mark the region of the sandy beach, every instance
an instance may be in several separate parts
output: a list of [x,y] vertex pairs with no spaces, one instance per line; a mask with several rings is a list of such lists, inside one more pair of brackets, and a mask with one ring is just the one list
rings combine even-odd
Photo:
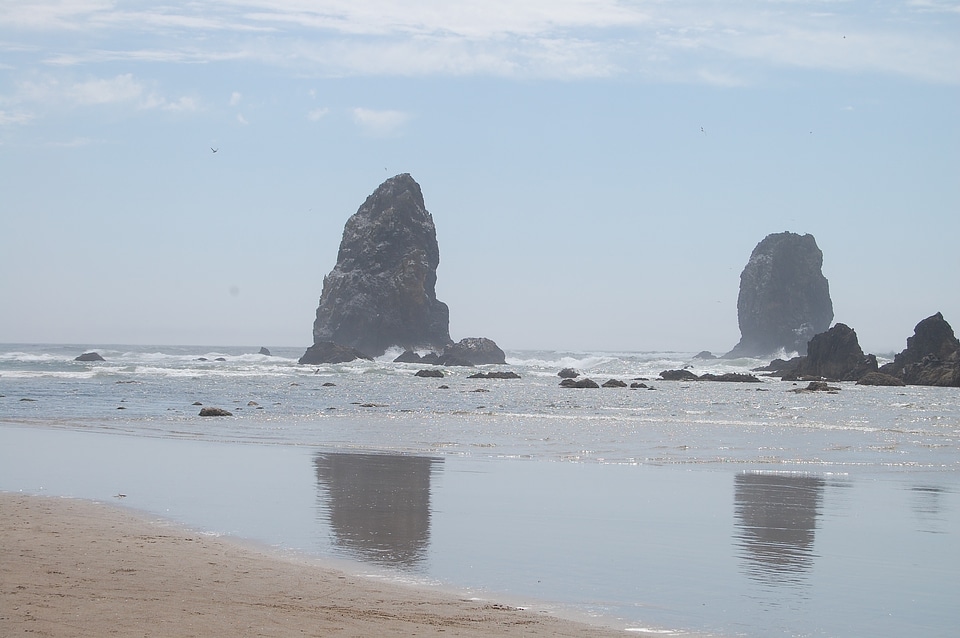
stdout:
[[594,638],[624,636],[623,632],[576,623],[556,616],[518,609],[492,601],[466,600],[450,594],[384,582],[273,553],[235,541],[197,533],[174,524],[150,519],[115,505],[73,499],[0,493],[0,601],[0,635],[77,636],[377,636],[544,636]]

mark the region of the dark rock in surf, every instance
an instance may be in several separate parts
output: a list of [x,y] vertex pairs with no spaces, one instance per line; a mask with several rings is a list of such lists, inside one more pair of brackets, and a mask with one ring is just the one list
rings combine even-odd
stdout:
[[789,392],[799,393],[820,392],[837,393],[840,389],[839,387],[831,386],[827,383],[823,381],[812,381],[804,388],[798,388],[789,390]]
[[106,361],[99,353],[95,352],[88,352],[82,354],[74,359],[74,361],[83,362],[95,362]]
[[693,359],[704,360],[710,360],[718,358],[709,351],[702,351],[694,355]]
[[662,380],[673,381],[694,381],[699,380],[699,376],[688,370],[683,369],[679,370],[667,370],[660,372],[660,377]]
[[455,362],[464,362],[468,365],[506,364],[505,355],[503,350],[499,348],[495,342],[487,338],[465,338],[454,344],[445,347],[440,356],[440,360],[443,365],[463,365],[465,363],[452,363]]
[[955,335],[951,326],[939,312],[923,320],[916,325],[914,335],[908,338],[906,349],[895,356],[894,361],[883,366],[879,371],[896,377],[911,385],[921,385],[955,387],[960,387],[960,342]]
[[880,386],[905,386],[906,384],[899,378],[879,372],[870,372],[857,381],[857,385]]
[[761,383],[760,379],[753,375],[742,373],[729,372],[718,375],[710,373],[706,373],[700,376],[698,380],[705,381],[725,382],[744,383]]
[[426,209],[419,184],[407,173],[385,180],[346,223],[335,267],[325,278],[313,330],[314,343],[332,342],[356,349],[369,357],[380,356],[389,348],[398,346],[410,350],[421,348],[439,351],[450,344],[448,307],[436,298],[435,288],[439,261],[439,250],[433,218]]
[[576,379],[567,378],[561,381],[560,386],[566,388],[599,388],[600,386],[594,381],[588,378]]
[[491,371],[489,372],[480,372],[469,375],[467,378],[472,379],[519,379],[522,377],[514,371]]
[[371,358],[355,348],[344,346],[328,341],[316,343],[305,351],[304,355],[298,360],[298,363],[311,365],[343,363],[353,361],[358,359],[371,360]]
[[258,354],[268,356],[272,356],[270,350],[265,347],[261,347]]
[[616,379],[610,379],[601,385],[604,388],[623,388],[628,387],[626,383],[620,380]]
[[559,377],[564,378],[577,378],[580,374],[572,368],[563,368],[558,374]]
[[435,369],[420,369],[415,374],[416,377],[431,378],[443,378],[444,374],[441,370]]
[[202,407],[199,413],[199,416],[206,417],[218,417],[233,416],[233,414],[227,410],[221,408],[213,407]]
[[806,354],[808,341],[815,335],[828,329],[833,319],[833,308],[827,280],[822,273],[823,256],[813,236],[785,232],[766,236],[755,248],[742,272],[737,306],[741,340],[724,358],[764,356],[782,350]]
[[648,387],[645,383],[639,382],[633,382],[629,385],[631,389],[648,389]]

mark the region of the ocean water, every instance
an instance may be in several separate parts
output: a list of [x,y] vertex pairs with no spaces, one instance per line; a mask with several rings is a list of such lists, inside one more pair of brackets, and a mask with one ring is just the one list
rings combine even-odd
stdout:
[[[558,613],[572,613],[627,630],[726,636],[952,636],[960,624],[960,402],[958,388],[879,388],[840,383],[836,394],[791,392],[803,386],[761,376],[761,384],[657,381],[660,370],[690,366],[694,372],[746,372],[765,360],[693,360],[691,353],[508,352],[508,365],[444,369],[444,379],[415,377],[421,366],[381,360],[328,366],[298,366],[301,349],[271,348],[273,356],[255,354],[259,348],[89,346],[0,344],[0,489],[115,501],[215,533],[229,534],[350,564],[373,577],[432,584]],[[565,389],[556,372],[570,366],[601,383],[611,378],[645,384],[647,388]],[[474,371],[512,369],[520,380],[469,379]],[[233,417],[200,418],[198,404],[229,409]],[[99,352],[107,361],[83,364],[72,360],[87,349]]]

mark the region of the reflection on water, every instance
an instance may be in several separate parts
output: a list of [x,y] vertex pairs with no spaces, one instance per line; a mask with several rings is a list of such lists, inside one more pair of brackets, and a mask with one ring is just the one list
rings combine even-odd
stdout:
[[317,479],[321,494],[320,509],[328,519],[336,546],[357,558],[382,564],[409,567],[414,567],[424,559],[429,545],[431,512],[430,505],[430,485],[432,473],[438,469],[443,459],[382,454],[321,453],[314,458]]
[[738,552],[743,561],[743,568],[749,576],[766,584],[798,584],[804,581],[813,564],[815,556],[813,550],[815,531],[820,513],[824,483],[822,479],[811,476],[774,473],[742,473],[735,476],[735,506]]
[[943,502],[944,490],[938,487],[918,485],[910,488],[911,500],[911,508],[919,520],[920,524],[919,531],[934,533],[944,533],[944,526],[946,518],[943,511],[944,506]]

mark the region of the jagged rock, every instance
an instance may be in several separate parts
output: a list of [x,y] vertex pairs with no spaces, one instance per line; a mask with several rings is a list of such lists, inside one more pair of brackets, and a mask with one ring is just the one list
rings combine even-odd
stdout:
[[918,323],[913,336],[908,338],[906,349],[895,356],[894,361],[883,366],[879,371],[902,379],[906,384],[939,386],[960,387],[960,342],[955,335],[951,326],[939,312]]
[[233,416],[233,414],[227,410],[221,408],[213,407],[202,407],[199,413],[199,416],[206,417],[214,417]]
[[594,381],[588,378],[578,379],[566,378],[561,381],[560,386],[567,388],[599,388],[600,386]]
[[441,370],[435,369],[421,369],[416,372],[415,376],[419,377],[430,378],[443,378],[444,374]]
[[99,353],[95,352],[89,352],[81,354],[73,360],[81,362],[85,362],[106,361]]
[[564,378],[575,378],[579,376],[578,372],[571,368],[563,368],[558,374],[559,377]]
[[716,359],[718,358],[709,351],[702,351],[694,355],[693,359],[708,360]]
[[268,356],[272,356],[270,350],[265,347],[261,347],[258,354]]
[[489,372],[479,372],[468,376],[469,379],[518,379],[522,377],[514,371],[491,371]]
[[393,360],[394,363],[421,363],[422,359],[419,354],[411,350],[406,350]]
[[741,340],[724,358],[751,357],[767,355],[781,350],[806,354],[807,343],[813,336],[828,329],[834,317],[828,282],[821,272],[823,257],[813,236],[785,232],[766,236],[754,249],[742,273],[737,306]]
[[855,330],[842,323],[838,323],[827,331],[816,335],[809,342],[806,356],[800,358],[798,362],[799,366],[795,373],[798,377],[809,376],[842,381],[856,381],[868,373],[877,371],[878,367],[875,355],[864,355],[859,343]]
[[601,387],[608,388],[622,388],[627,387],[627,384],[621,380],[615,379],[610,379],[603,383]]
[[371,360],[371,358],[355,348],[344,346],[328,341],[324,341],[316,343],[305,351],[303,356],[299,359],[298,363],[311,365],[343,363],[359,359]]
[[879,372],[870,372],[857,381],[857,385],[882,386],[905,386],[906,384],[899,378]]
[[660,372],[661,379],[671,381],[692,381],[699,380],[699,376],[689,370],[683,369],[681,370],[667,370]]
[[313,329],[314,343],[330,341],[357,349],[368,356],[380,356],[390,347],[400,346],[407,349],[426,348],[438,351],[450,344],[448,307],[435,297],[439,251],[433,219],[425,207],[420,186],[408,173],[385,180],[346,223],[335,267],[325,278]]

